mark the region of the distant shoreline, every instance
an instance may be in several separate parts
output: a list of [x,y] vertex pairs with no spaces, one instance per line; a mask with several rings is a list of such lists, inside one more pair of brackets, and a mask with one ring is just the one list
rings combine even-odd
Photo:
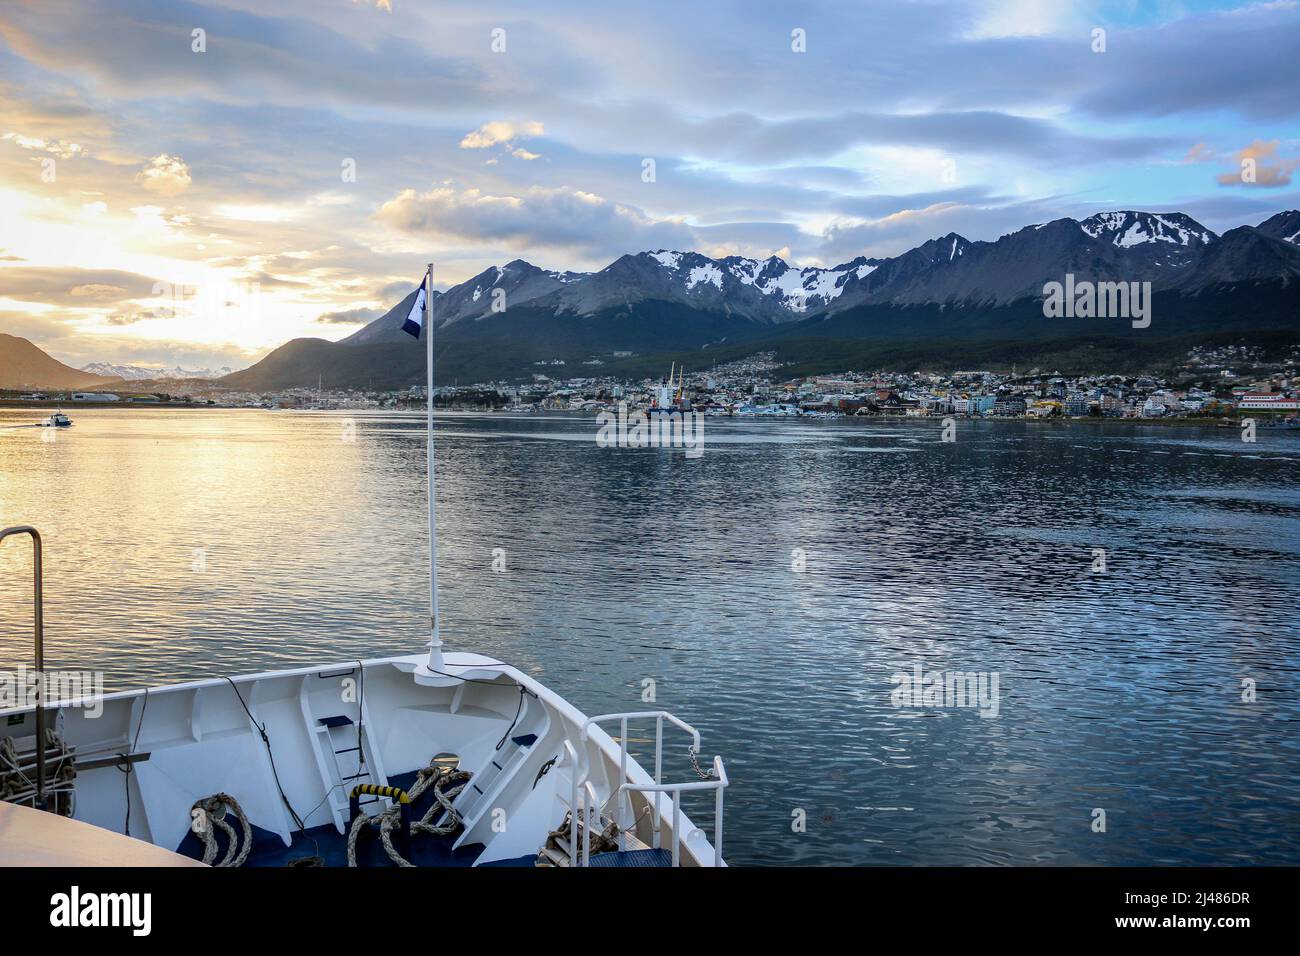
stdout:
[[[1178,417],[1156,418],[1066,417],[1001,417],[993,418],[961,415],[897,416],[872,415],[868,416],[844,415],[838,417],[815,419],[796,416],[732,415],[708,416],[708,421],[778,422],[784,423],[804,421],[831,422],[857,421],[879,423],[893,422],[914,423],[932,423],[948,417],[967,422],[1024,423],[1039,426],[1105,425],[1174,427],[1239,430],[1242,418],[1254,417],[1259,427],[1271,428],[1268,422],[1285,418],[1282,414],[1259,411],[1235,418],[1198,418]],[[408,409],[381,408],[367,409],[309,409],[214,405],[203,402],[64,402],[53,401],[39,402],[0,398],[0,408],[14,408],[34,410],[92,408],[164,409],[173,408],[193,409],[309,412],[314,411],[345,411],[360,412],[423,411],[423,407]],[[524,413],[510,412],[508,408],[490,409],[438,408],[440,412],[455,411],[490,414],[507,414],[521,418],[540,418],[561,416],[595,420],[589,413],[569,409],[537,410]]]
[[9,408],[52,409],[89,408],[117,408],[121,407],[140,408],[215,408],[227,406],[210,405],[205,402],[170,401],[166,402],[97,401],[63,401],[59,400],[37,401],[14,399],[0,399],[0,407]]

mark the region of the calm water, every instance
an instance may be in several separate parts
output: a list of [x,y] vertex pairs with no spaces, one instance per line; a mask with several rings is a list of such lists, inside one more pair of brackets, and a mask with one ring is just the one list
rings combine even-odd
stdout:
[[[961,422],[956,444],[940,444],[938,423],[708,421],[704,458],[686,461],[679,451],[598,449],[593,420],[452,414],[438,419],[440,567],[447,644],[495,655],[536,675],[589,713],[641,708],[642,681],[655,680],[658,703],[696,724],[730,768],[726,849],[733,864],[1009,864],[1300,863],[1300,480],[1300,434],[1261,431],[1254,446],[1229,431]],[[0,524],[35,523],[45,535],[47,644],[50,666],[104,669],[111,689],[420,649],[424,624],[423,419],[416,414],[74,409],[75,426],[44,442],[39,411],[0,409]],[[998,672],[1001,710],[990,720],[969,709],[894,709],[890,676],[920,663],[927,669]],[[26,662],[30,649],[27,542],[13,539],[0,548],[0,668]],[[1091,574],[1094,547],[1107,549],[1107,574]],[[1092,832],[1093,808],[1107,810],[1106,833]],[[1258,700],[1242,702],[1242,678],[1256,681]],[[495,548],[505,549],[506,573],[491,571]],[[807,833],[791,832],[796,811],[806,813]],[[806,571],[791,570],[794,550],[803,549]]]

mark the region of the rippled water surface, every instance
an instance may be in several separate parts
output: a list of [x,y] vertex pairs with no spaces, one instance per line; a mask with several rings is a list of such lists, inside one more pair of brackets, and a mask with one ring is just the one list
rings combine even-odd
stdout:
[[[707,753],[722,753],[731,772],[725,849],[733,864],[998,864],[1300,863],[1300,478],[1300,434],[1261,430],[1256,445],[1216,429],[960,422],[957,443],[940,443],[938,423],[708,421],[702,459],[667,450],[599,449],[592,419],[450,414],[438,419],[440,576],[447,645],[495,655],[532,673],[589,713],[640,708],[643,680],[654,679],[658,702],[701,728]],[[33,523],[46,535],[46,617],[49,666],[104,669],[111,689],[421,649],[425,619],[424,419],[414,414],[76,408],[75,426],[44,442],[40,411],[0,409],[0,524]],[[970,709],[895,709],[891,676],[915,667],[998,673],[999,715],[986,720]],[[25,663],[30,653],[29,558],[25,539],[0,546],[0,668]],[[1091,573],[1094,548],[1106,549],[1106,574]],[[1106,833],[1092,832],[1094,809],[1106,810]],[[505,549],[505,573],[491,571],[495,548]],[[1243,679],[1255,681],[1257,700],[1243,702]],[[792,832],[801,810],[808,832]]]

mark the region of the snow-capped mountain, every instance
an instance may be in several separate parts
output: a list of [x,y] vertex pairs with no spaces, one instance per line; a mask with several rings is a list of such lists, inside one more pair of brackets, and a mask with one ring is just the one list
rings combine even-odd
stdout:
[[1186,295],[1198,295],[1204,292],[1245,285],[1274,285],[1300,287],[1300,246],[1281,238],[1268,235],[1262,227],[1242,226],[1227,232],[1208,248],[1193,267],[1180,272],[1171,286]]
[[734,256],[714,261],[693,252],[659,250],[652,253],[644,253],[674,275],[681,277],[688,292],[700,285],[711,285],[724,292],[735,291],[737,287],[749,287],[765,298],[754,301],[773,308],[772,320],[779,321],[804,314],[832,303],[854,282],[864,278],[878,267],[881,260],[860,259],[830,268],[794,268],[775,255],[762,260]]
[[997,306],[1040,295],[1044,282],[1061,280],[1066,273],[1094,281],[1148,281],[1165,288],[1181,271],[1193,265],[1218,236],[1184,214],[1123,211],[1095,215],[1082,221],[1067,218],[1025,227],[991,242],[968,242],[952,235],[925,243],[882,266],[857,296],[847,297],[830,312],[852,305],[918,305],[929,304]]
[[1269,237],[1278,239],[1296,245],[1300,245],[1300,210],[1292,210],[1276,214],[1256,227],[1257,231]]
[[[1080,337],[1130,334],[1154,356],[1174,337],[1294,330],[1300,310],[1300,212],[1291,211],[1218,235],[1182,213],[1123,210],[1026,226],[992,241],[971,241],[950,232],[891,258],[858,258],[833,266],[797,266],[778,258],[711,257],[692,251],[658,249],[621,256],[601,270],[587,273],[546,271],[520,259],[489,269],[433,297],[433,326],[444,339],[439,361],[445,373],[462,380],[526,379],[559,357],[572,368],[595,356],[635,356],[630,362],[711,358],[764,348],[826,370],[839,368],[842,351],[919,343],[928,361],[964,359],[971,344],[1010,349],[1057,339],[1085,366],[1091,353]],[[250,368],[223,380],[233,388],[263,389],[316,384],[404,385],[425,380],[424,355],[400,329],[416,294],[414,289],[386,314],[339,343],[305,337],[283,344]],[[1121,322],[1045,320],[1041,305],[1044,283],[1063,281],[1067,273],[1078,281],[1151,282],[1159,316],[1149,331]]]
[[861,259],[831,268],[795,268],[776,256],[761,260],[734,256],[717,260],[692,251],[659,250],[621,257],[599,272],[573,278],[541,304],[562,312],[585,315],[649,300],[670,302],[747,317],[766,324],[792,321],[830,305],[851,285],[874,270],[880,261]]
[[[1218,286],[1236,276],[1252,283],[1270,275],[1289,283],[1293,268],[1290,249],[1273,247],[1277,241],[1300,249],[1300,212],[1282,212],[1233,242],[1233,255],[1211,256],[1221,237],[1183,213],[1123,210],[1099,213],[1082,220],[1064,218],[1022,228],[991,242],[970,241],[954,233],[932,239],[896,257],[858,259],[830,267],[797,267],[776,256],[760,259],[735,256],[715,259],[697,252],[660,249],[621,256],[603,269],[590,273],[546,271],[520,259],[489,269],[435,297],[432,309],[437,329],[490,321],[502,307],[561,317],[627,316],[643,304],[654,303],[765,325],[779,325],[867,306],[915,306],[924,305],[997,307],[1040,296],[1044,284],[1072,272],[1079,281],[1151,281],[1154,288],[1191,293],[1207,285]],[[344,345],[399,341],[401,324],[413,300],[414,292],[385,315],[343,341]]]
[[434,310],[435,320],[440,328],[465,319],[477,320],[485,318],[510,306],[541,298],[585,277],[584,273],[546,271],[518,258],[500,267],[491,267],[473,278],[450,289],[437,299]]
[[223,367],[219,369],[185,369],[179,366],[172,368],[158,368],[130,365],[121,365],[99,362],[82,366],[81,371],[91,374],[121,379],[126,381],[188,379],[216,379],[232,373],[233,369],[229,367]]
[[1208,244],[1219,237],[1182,213],[1155,214],[1130,211],[1098,213],[1079,223],[1080,227],[1089,237],[1124,248],[1148,244],[1164,244],[1185,248],[1194,248]]
[[[585,277],[585,273],[563,272],[547,272],[523,260],[514,260],[500,267],[493,266],[476,276],[445,291],[433,290],[432,311],[435,327],[444,327],[466,319],[479,320],[491,315],[502,308],[525,303],[546,295]],[[385,314],[340,342],[350,345],[370,345],[409,340],[402,326],[415,300],[418,289],[413,289],[408,295]]]

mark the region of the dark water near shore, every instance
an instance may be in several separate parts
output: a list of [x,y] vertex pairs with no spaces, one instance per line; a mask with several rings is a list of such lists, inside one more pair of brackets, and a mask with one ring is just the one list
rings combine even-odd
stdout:
[[[594,419],[451,415],[439,418],[440,575],[447,645],[494,655],[534,674],[588,713],[641,708],[642,681],[654,679],[659,704],[701,728],[706,753],[722,753],[731,772],[725,849],[732,864],[1029,864],[1300,863],[1300,434],[1263,431],[1253,446],[1231,431],[960,422],[957,443],[940,444],[938,423],[708,421],[702,459],[667,450],[597,448]],[[75,426],[44,442],[34,410],[0,409],[0,524],[35,523],[45,535],[48,665],[105,670],[110,689],[420,649],[425,618],[424,421],[416,414],[74,409]],[[986,720],[970,709],[895,709],[890,677],[919,663],[927,669],[998,672],[999,715]],[[28,544],[17,538],[0,546],[0,669],[27,662],[30,652]],[[1092,574],[1093,548],[1106,549],[1107,573]],[[1092,832],[1093,808],[1106,809],[1106,833]],[[1242,702],[1242,679],[1255,681],[1258,700]],[[796,810],[807,813],[807,833],[791,832]],[[506,573],[491,571],[495,548],[504,549]],[[803,549],[806,571],[791,570],[794,551]]]

